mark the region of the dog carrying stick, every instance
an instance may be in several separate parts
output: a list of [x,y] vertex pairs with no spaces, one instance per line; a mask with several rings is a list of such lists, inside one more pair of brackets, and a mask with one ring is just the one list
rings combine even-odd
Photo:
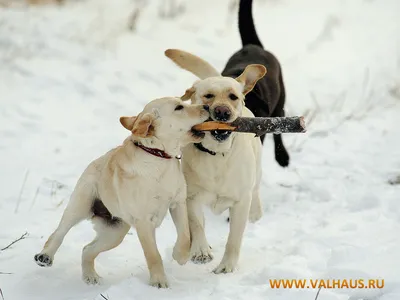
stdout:
[[194,126],[193,129],[199,131],[207,131],[220,130],[240,132],[251,133],[255,133],[257,137],[269,133],[279,134],[282,133],[303,133],[306,131],[305,126],[304,117],[299,117],[239,117],[231,123],[226,123],[214,121],[210,121]]

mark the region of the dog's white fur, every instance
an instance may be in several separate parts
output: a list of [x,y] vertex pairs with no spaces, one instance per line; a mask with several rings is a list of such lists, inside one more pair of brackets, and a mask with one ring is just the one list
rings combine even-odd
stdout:
[[[68,231],[79,222],[85,219],[92,219],[97,236],[92,242],[84,247],[82,254],[82,270],[83,280],[90,284],[99,283],[100,278],[94,267],[94,261],[98,254],[118,246],[131,227],[135,227],[145,255],[150,275],[150,285],[162,287],[168,286],[161,257],[158,251],[155,236],[155,230],[161,223],[169,209],[177,231],[177,239],[173,252],[173,258],[180,264],[184,264],[189,259],[190,249],[190,239],[186,203],[186,185],[180,162],[176,158],[166,159],[151,155],[132,143],[138,142],[148,147],[164,150],[169,155],[176,156],[181,154],[181,148],[189,143],[196,142],[202,139],[190,133],[191,127],[206,120],[210,116],[204,105],[189,105],[176,98],[168,97],[154,100],[145,106],[144,110],[136,117],[121,117],[120,123],[133,133],[120,146],[111,150],[91,163],[83,173],[78,181],[58,227],[49,238],[40,254],[34,257],[40,266],[50,266],[58,249]],[[93,201],[97,198],[101,200],[112,216],[123,219],[119,224],[109,225],[101,218],[92,214]],[[174,110],[181,105],[185,107],[180,110]],[[47,258],[47,263],[43,263],[43,258]],[[39,255],[42,261],[37,260]]]
[[[223,273],[232,272],[237,265],[244,230],[248,219],[253,223],[262,217],[263,211],[259,195],[259,189],[262,171],[261,166],[261,141],[252,134],[234,133],[226,140],[222,142],[216,141],[210,133],[207,133],[202,143],[204,147],[217,153],[215,156],[200,151],[192,145],[186,146],[183,150],[183,168],[188,188],[188,199],[187,203],[190,229],[192,242],[191,249],[192,261],[199,263],[205,263],[212,260],[213,256],[206,238],[204,229],[205,225],[202,209],[203,204],[208,205],[214,213],[219,214],[229,208],[230,216],[230,230],[223,258],[219,265],[214,269],[214,273]],[[164,53],[179,66],[204,79],[195,82],[182,97],[183,100],[191,99],[192,103],[209,105],[212,119],[215,107],[222,106],[228,107],[232,115],[230,122],[239,116],[254,117],[251,111],[244,106],[244,97],[254,86],[257,81],[265,75],[266,71],[265,67],[261,65],[249,65],[241,75],[236,79],[215,74],[215,69],[211,69],[208,63],[193,54],[178,49],[169,49]],[[236,101],[228,97],[232,93],[239,97]],[[211,98],[207,100],[206,94],[213,94]],[[207,75],[205,70],[210,71]]]

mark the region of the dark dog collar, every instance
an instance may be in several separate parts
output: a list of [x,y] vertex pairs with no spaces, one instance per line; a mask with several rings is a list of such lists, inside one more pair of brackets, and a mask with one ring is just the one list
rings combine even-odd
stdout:
[[203,143],[195,143],[194,145],[197,149],[201,151],[209,154],[215,156],[216,154],[217,153],[206,148],[201,144]]
[[[134,145],[140,148],[150,154],[161,158],[167,159],[171,159],[172,157],[164,151],[159,149],[147,147],[136,141],[133,141]],[[181,158],[181,156],[177,156],[174,158],[179,159]]]

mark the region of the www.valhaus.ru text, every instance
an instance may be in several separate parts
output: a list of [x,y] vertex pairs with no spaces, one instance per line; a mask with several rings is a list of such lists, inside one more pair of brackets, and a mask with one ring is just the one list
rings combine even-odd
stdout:
[[384,286],[384,279],[270,279],[269,282],[270,287],[276,289],[282,288],[287,289],[295,288],[300,289],[310,288],[315,289],[315,288],[338,289],[344,289],[348,288],[353,289],[382,289]]

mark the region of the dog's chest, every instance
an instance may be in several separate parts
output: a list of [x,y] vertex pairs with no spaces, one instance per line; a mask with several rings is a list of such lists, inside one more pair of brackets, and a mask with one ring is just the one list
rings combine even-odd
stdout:
[[184,178],[179,166],[171,169],[163,170],[158,169],[146,176],[139,176],[132,180],[123,180],[116,191],[118,200],[116,209],[121,218],[133,226],[137,221],[144,220],[153,223],[155,227],[159,226],[167,213],[170,206],[180,199],[179,196],[186,188]]
[[216,195],[215,199],[230,198],[237,198],[245,190],[251,189],[254,184],[255,175],[255,171],[251,161],[246,160],[246,155],[241,154],[236,151],[223,155],[220,153],[214,156],[209,154],[205,154],[194,156],[189,160],[185,161],[184,168],[185,175],[188,186],[195,185],[200,187]]
[[206,156],[201,159],[192,162],[192,167],[195,171],[198,178],[198,183],[203,186],[207,186],[211,191],[221,190],[221,188],[224,188],[226,181],[230,179],[231,175],[226,173],[227,169],[226,167],[229,162],[230,161],[220,154],[217,154],[217,156]]

